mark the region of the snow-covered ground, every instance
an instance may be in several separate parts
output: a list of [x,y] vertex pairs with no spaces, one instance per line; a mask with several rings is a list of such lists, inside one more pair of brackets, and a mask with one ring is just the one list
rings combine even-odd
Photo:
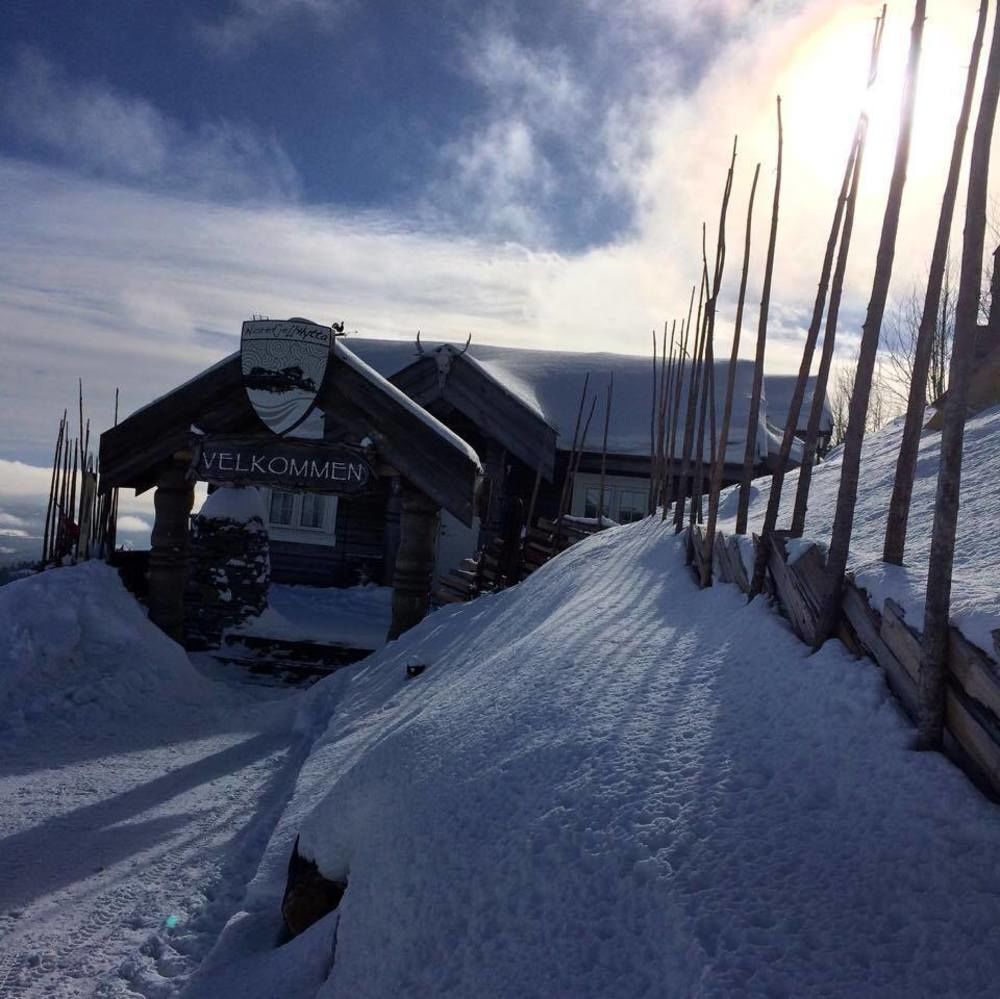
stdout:
[[83,996],[168,996],[196,966],[239,900],[301,762],[301,741],[291,733],[288,693],[260,687],[213,683],[194,670],[182,650],[153,627],[110,568],[91,562],[14,582],[0,590],[0,911],[0,996],[36,999]]
[[[399,640],[302,693],[209,679],[151,625],[111,571],[97,564],[51,571],[0,591],[0,996],[183,996],[187,999],[386,999],[399,996],[508,997],[993,997],[1000,972],[994,929],[1000,924],[1000,813],[943,756],[912,751],[911,731],[870,660],[853,660],[835,640],[812,656],[762,598],[749,604],[731,585],[697,591],[670,525],[651,518],[582,541],[512,590],[441,609]],[[979,640],[997,626],[995,470],[1000,409],[970,423],[956,581],[959,622]],[[853,555],[863,583],[919,596],[936,434],[924,440],[906,572],[874,575],[897,431],[891,428],[868,442]],[[349,882],[341,907],[295,940],[283,943],[279,905],[295,836],[325,874]],[[821,538],[836,489],[836,461],[817,471],[809,532]],[[761,516],[768,483],[756,482],[755,516]],[[324,612],[307,599],[302,617]],[[407,665],[427,668],[408,680]]]
[[[1000,917],[999,814],[943,756],[912,752],[911,731],[869,660],[854,661],[836,641],[812,656],[761,598],[749,605],[731,585],[698,592],[684,567],[680,542],[660,522],[649,520],[583,541],[514,589],[441,611],[364,663],[318,684],[303,699],[299,725],[318,736],[243,904],[191,984],[189,997],[476,997],[993,996],[1000,973],[1000,953],[990,941]],[[292,943],[276,948],[287,857],[299,832],[302,850],[330,877],[349,881],[340,909]],[[428,667],[417,679],[405,679],[405,667],[418,661]]]
[[[941,433],[925,431],[920,445],[903,568],[881,563],[887,514],[902,431],[902,419],[865,439],[862,458],[861,479],[852,538],[850,566],[858,583],[868,590],[879,610],[888,596],[905,608],[908,624],[921,630]],[[952,620],[965,636],[989,654],[998,656],[992,632],[1000,627],[1000,438],[1000,407],[994,407],[971,418],[966,426],[961,499],[952,582]],[[805,538],[825,545],[829,541],[840,478],[841,448],[813,471]],[[767,478],[754,481],[750,512],[749,529],[758,531],[763,523],[771,480]],[[798,480],[797,470],[785,478],[778,527],[789,526]],[[735,523],[737,491],[729,490],[720,503],[719,528],[729,534]]]

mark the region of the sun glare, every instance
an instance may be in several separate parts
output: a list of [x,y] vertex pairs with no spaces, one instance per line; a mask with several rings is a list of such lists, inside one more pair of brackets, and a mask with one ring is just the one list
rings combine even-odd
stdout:
[[[883,39],[877,80],[870,89],[866,87],[873,26],[880,5],[846,6],[800,42],[775,84],[781,94],[790,152],[815,183],[837,184],[860,108],[867,111],[870,123],[866,152],[866,174],[870,177],[888,176],[894,155],[911,20],[909,6],[890,9]],[[925,26],[908,178],[913,182],[942,173],[960,105],[976,13],[974,3],[932,4]]]

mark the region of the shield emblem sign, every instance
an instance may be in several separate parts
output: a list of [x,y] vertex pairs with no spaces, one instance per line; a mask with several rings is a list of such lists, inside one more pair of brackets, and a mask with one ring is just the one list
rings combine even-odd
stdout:
[[304,320],[293,319],[287,321],[253,320],[242,323],[241,361],[244,384],[251,403],[262,422],[276,434],[287,434],[301,424],[312,410],[326,371],[332,339],[332,329]]

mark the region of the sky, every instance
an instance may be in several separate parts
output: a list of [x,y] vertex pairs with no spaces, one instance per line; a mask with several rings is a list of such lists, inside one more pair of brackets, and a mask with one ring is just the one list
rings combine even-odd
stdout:
[[[402,3],[353,0],[233,0],[227,3],[137,0],[8,0],[0,17],[0,326],[4,362],[0,367],[0,515],[25,520],[26,490],[44,481],[61,409],[74,406],[79,376],[96,430],[109,425],[116,386],[124,415],[237,349],[241,322],[253,314],[343,322],[358,335],[463,340],[570,350],[649,351],[651,331],[686,313],[690,286],[699,276],[702,222],[712,247],[733,136],[739,136],[715,353],[729,350],[752,167],[761,162],[742,356],[752,356],[775,169],[774,97],[782,95],[786,153],[766,367],[774,372],[796,370],[839,181],[863,92],[870,34],[880,4],[808,0],[580,0]],[[929,0],[923,65],[893,294],[904,297],[926,269],[975,20],[976,0]],[[868,101],[872,124],[840,334],[844,356],[856,346],[868,296],[892,155],[911,4],[890,5],[880,80]],[[0,557],[15,534],[30,528],[0,524]]]

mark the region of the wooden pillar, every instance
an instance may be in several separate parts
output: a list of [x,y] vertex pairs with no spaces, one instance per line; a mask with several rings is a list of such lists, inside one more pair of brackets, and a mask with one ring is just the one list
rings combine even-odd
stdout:
[[149,567],[149,616],[151,621],[177,642],[182,643],[184,635],[184,593],[189,567],[189,515],[193,505],[194,493],[193,482],[187,479],[187,462],[174,461],[161,473],[154,496],[155,520],[151,536],[151,549]]
[[480,533],[480,544],[484,546],[494,539],[502,535],[504,524],[504,504],[506,493],[506,480],[507,454],[505,449],[493,440],[487,440],[484,464],[489,486],[488,505]]
[[394,578],[396,558],[400,542],[401,490],[401,479],[397,476],[393,476],[390,481],[389,494],[386,502],[383,538],[383,573],[382,584],[391,586]]
[[402,484],[402,497],[400,523],[400,542],[397,554],[393,581],[392,620],[387,639],[392,640],[420,622],[427,613],[436,558],[436,546],[440,509],[431,499],[404,480]]

